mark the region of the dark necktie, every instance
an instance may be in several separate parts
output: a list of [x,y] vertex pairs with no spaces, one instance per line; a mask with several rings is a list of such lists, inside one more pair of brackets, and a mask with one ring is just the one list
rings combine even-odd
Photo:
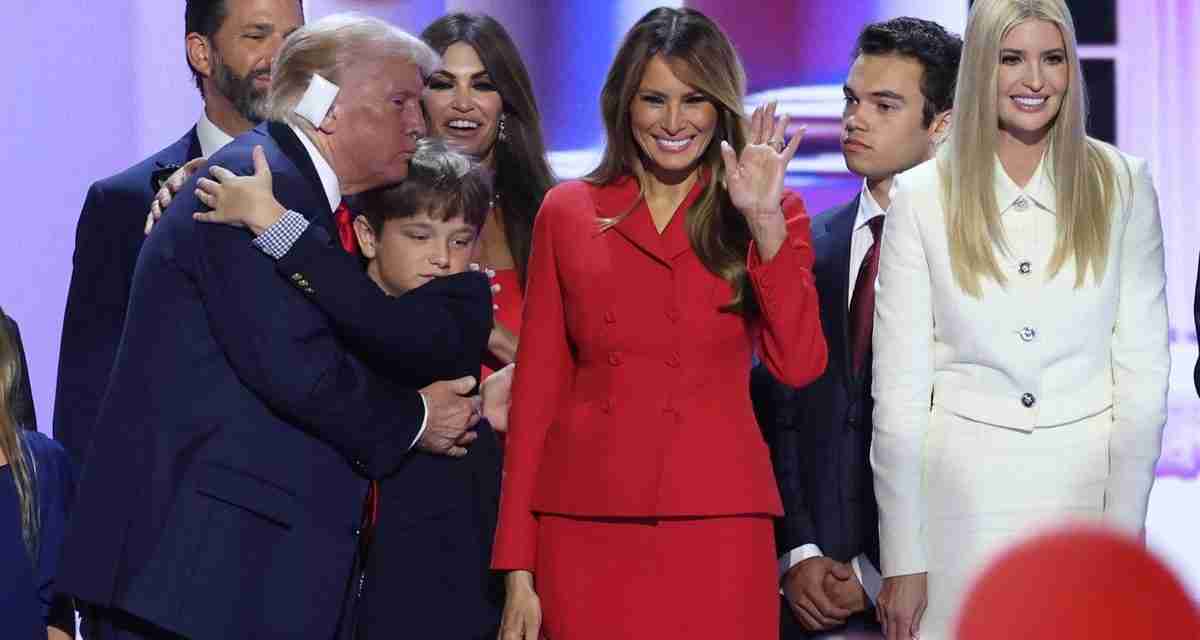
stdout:
[[852,364],[853,372],[856,377],[861,377],[871,349],[875,295],[875,282],[878,271],[880,240],[884,216],[878,215],[867,222],[873,237],[873,241],[864,258],[857,276],[849,311]]
[[338,207],[334,214],[335,221],[341,246],[349,253],[353,255],[358,255],[359,251],[353,226],[354,215],[343,201]]
[[[358,597],[362,596],[366,578],[365,569],[366,557],[370,550],[373,539],[378,518],[379,500],[379,484],[377,480],[371,480],[368,489],[363,510],[359,541],[360,549],[360,567],[358,591]],[[360,255],[353,227],[354,215],[343,200],[334,213],[334,218],[338,233],[340,243],[344,250],[352,255]]]

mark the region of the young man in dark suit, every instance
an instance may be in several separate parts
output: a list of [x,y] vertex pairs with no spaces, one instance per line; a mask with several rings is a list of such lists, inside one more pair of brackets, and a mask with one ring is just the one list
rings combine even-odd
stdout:
[[799,391],[777,383],[760,364],[752,373],[752,393],[758,418],[767,436],[786,513],[777,526],[782,594],[781,636],[785,639],[826,637],[832,633],[878,630],[871,608],[880,588],[877,511],[869,455],[872,426],[870,337],[879,244],[883,218],[894,196],[896,175],[932,157],[935,144],[947,130],[962,41],[935,23],[913,18],[900,18],[867,26],[858,38],[853,64],[845,84],[842,147],[848,169],[865,179],[861,193],[851,201],[813,218],[814,271],[830,360],[824,375]]
[[[139,253],[123,337],[88,452],[64,546],[58,588],[97,609],[87,632],[97,638],[347,638],[363,584],[360,549],[375,525],[366,501],[370,483],[400,470],[416,450],[447,454],[478,419],[478,404],[465,396],[475,384],[466,377],[414,390],[384,380],[347,351],[325,315],[306,298],[314,286],[301,273],[285,279],[241,230],[196,222],[190,214],[203,209],[192,178],[174,201]],[[335,237],[333,213],[341,197],[402,180],[425,123],[419,102],[423,77],[433,70],[437,55],[416,38],[372,17],[330,16],[297,32],[280,52],[272,88],[271,119],[218,151],[211,160],[242,175],[253,172],[252,156],[272,166],[274,195],[287,209],[306,212],[327,237]],[[414,305],[409,316],[414,342],[424,339],[429,317],[439,317],[440,308],[432,303]],[[324,78],[341,88],[336,93],[320,90]]]
[[303,24],[301,0],[187,0],[185,13],[186,57],[205,105],[197,124],[176,142],[135,165],[90,187],[78,223],[73,271],[64,317],[54,414],[54,434],[77,464],[82,461],[116,355],[126,312],[136,259],[143,242],[146,213],[161,182],[187,161],[210,155],[263,120],[272,62],[284,38]]

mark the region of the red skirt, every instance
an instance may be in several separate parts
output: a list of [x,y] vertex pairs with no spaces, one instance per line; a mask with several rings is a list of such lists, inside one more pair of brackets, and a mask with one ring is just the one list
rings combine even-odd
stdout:
[[779,615],[778,586],[772,518],[768,516],[746,516],[687,518],[583,518],[543,515],[539,519],[535,585],[543,609],[543,634],[548,640],[677,639],[698,640],[777,640]]

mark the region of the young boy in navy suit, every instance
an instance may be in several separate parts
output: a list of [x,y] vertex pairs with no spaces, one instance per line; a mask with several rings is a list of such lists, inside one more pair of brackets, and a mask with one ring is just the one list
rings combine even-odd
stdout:
[[[482,169],[464,155],[449,150],[440,142],[422,141],[411,162],[409,176],[401,185],[363,193],[353,201],[355,236],[371,280],[388,296],[442,296],[456,312],[455,319],[439,327],[430,326],[424,354],[409,341],[406,348],[383,344],[359,354],[367,364],[402,385],[422,387],[437,380],[478,375],[491,326],[491,300],[487,280],[471,270],[471,261],[489,205],[490,187]],[[499,484],[500,458],[498,443],[484,420],[450,453],[462,459],[416,452],[405,467],[379,484],[377,529],[367,555],[358,629],[358,638],[393,637],[397,630],[430,613],[430,607],[454,607],[460,631],[452,637],[475,638],[494,634],[500,594],[487,571]],[[447,618],[435,615],[425,619],[444,632]],[[430,481],[444,486],[444,491],[428,491]]]

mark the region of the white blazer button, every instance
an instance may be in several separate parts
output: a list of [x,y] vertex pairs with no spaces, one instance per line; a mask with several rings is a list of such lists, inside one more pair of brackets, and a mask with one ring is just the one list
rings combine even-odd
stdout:
[[1017,199],[1013,204],[1014,208],[1018,211],[1025,211],[1028,207],[1028,200],[1022,196]]
[[1028,261],[1022,261],[1019,265],[1019,273],[1023,275],[1029,275],[1031,272],[1031,263]]
[[1021,339],[1026,342],[1032,341],[1036,336],[1036,330],[1030,327],[1024,327],[1020,332]]
[[1033,394],[1029,393],[1024,393],[1021,398],[1021,402],[1024,407],[1029,408],[1033,407],[1036,403],[1036,399]]

